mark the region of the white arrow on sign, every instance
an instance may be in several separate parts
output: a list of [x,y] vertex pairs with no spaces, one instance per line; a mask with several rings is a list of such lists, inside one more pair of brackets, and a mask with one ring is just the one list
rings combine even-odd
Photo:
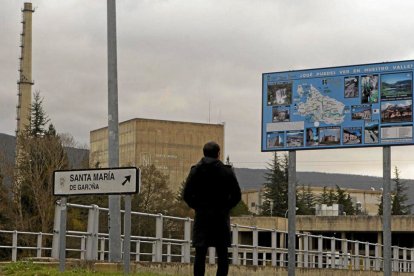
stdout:
[[131,194],[139,192],[140,182],[140,170],[134,167],[130,167],[126,168],[111,168],[87,170],[76,170],[54,171],[54,195],[75,195],[98,194]]

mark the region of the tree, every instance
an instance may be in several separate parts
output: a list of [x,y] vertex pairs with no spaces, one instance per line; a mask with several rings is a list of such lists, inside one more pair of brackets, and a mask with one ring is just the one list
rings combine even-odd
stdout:
[[296,204],[298,209],[296,213],[299,215],[313,215],[315,212],[315,197],[314,195],[311,191],[311,189],[309,185],[305,187],[303,184],[301,187],[297,189],[297,204]]
[[34,94],[34,101],[31,107],[31,113],[30,124],[26,129],[21,132],[17,138],[18,147],[16,165],[16,177],[14,185],[14,196],[18,218],[16,227],[26,230],[38,231],[40,227],[42,232],[50,232],[53,225],[54,205],[55,199],[53,195],[53,171],[57,170],[66,169],[68,166],[67,156],[63,148],[60,138],[53,125],[46,126],[49,120],[42,106],[43,100],[38,92]]
[[161,213],[165,214],[172,209],[174,202],[174,195],[168,187],[168,176],[165,175],[153,165],[147,165],[141,167],[141,189],[140,193],[137,198],[138,210],[142,212],[149,213]]
[[275,151],[272,162],[268,166],[268,171],[265,176],[266,182],[264,185],[265,186],[264,199],[264,203],[262,207],[262,215],[270,215],[270,214],[283,217],[285,213],[288,208],[288,173],[287,169],[288,165],[288,158],[285,154],[281,160]]
[[317,198],[317,202],[320,204],[326,204],[329,206],[333,205],[333,204],[337,203],[337,196],[333,189],[331,188],[329,188],[329,189],[325,186],[324,185],[322,194]]
[[346,215],[354,215],[355,213],[355,209],[353,206],[352,199],[350,195],[346,190],[342,189],[337,185],[336,188],[336,203],[342,205],[343,207],[343,211],[344,211]]
[[194,217],[194,212],[187,204],[184,200],[183,196],[186,180],[184,180],[181,184],[180,188],[176,195],[175,200],[176,203],[172,212],[173,215],[181,217]]
[[383,215],[383,196],[381,193],[380,199],[380,203],[378,205],[378,215],[381,215],[379,216]]
[[[34,137],[39,137],[44,135],[49,132],[45,129],[47,124],[50,120],[46,114],[43,107],[43,99],[40,95],[40,91],[36,91],[34,94],[34,98],[33,102],[31,106],[31,117],[29,121],[30,122],[29,131],[29,136]],[[56,135],[56,130],[55,132],[54,127],[51,123],[49,126],[49,130],[52,131],[54,130]]]
[[[160,213],[164,215],[172,214],[173,216],[176,209],[176,202],[174,199],[174,194],[168,187],[168,176],[165,175],[152,164],[150,165],[141,166],[141,190],[133,204],[133,206],[137,206],[136,210],[145,213]],[[154,217],[145,216],[141,216],[138,222],[133,225],[133,229],[136,229],[136,235],[149,235],[154,233],[156,225]],[[177,221],[169,220],[164,220],[164,237],[171,237],[179,235],[177,234],[183,232],[183,224]]]
[[9,204],[9,199],[8,190],[5,186],[3,182],[4,178],[4,176],[3,172],[0,166],[0,229],[4,229],[7,224],[10,223],[9,209],[10,211]]
[[247,205],[241,200],[240,201],[235,207],[231,209],[230,214],[230,216],[235,217],[239,216],[250,215],[250,213]]
[[324,186],[323,189],[323,191],[321,195],[317,198],[317,202],[320,204],[328,204],[329,200],[330,202],[328,190],[326,186]]
[[[395,165],[394,172],[394,179],[393,177],[394,186],[392,191],[391,206],[391,215],[406,215],[411,214],[411,210],[412,204],[407,204],[408,199],[406,183],[400,179],[400,172]],[[383,195],[381,195],[379,200],[381,201],[378,205],[378,215],[383,215]]]
[[400,172],[396,166],[395,167],[394,172],[394,176],[393,180],[394,184],[393,195],[392,205],[391,209],[392,215],[407,215],[411,213],[411,206],[413,205],[407,205],[408,197],[407,192],[408,188],[405,183],[405,182],[400,179]]

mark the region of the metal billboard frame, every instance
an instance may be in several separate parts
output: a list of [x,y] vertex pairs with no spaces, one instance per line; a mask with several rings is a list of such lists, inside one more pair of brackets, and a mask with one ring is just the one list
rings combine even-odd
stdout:
[[[414,60],[340,66],[266,73],[262,73],[261,152],[342,148],[371,147],[410,145],[414,144],[414,130],[412,110],[413,103]],[[324,117],[332,121],[343,121],[339,123],[328,123],[323,121],[311,121],[323,114],[309,114],[306,109],[311,104],[319,102],[314,98],[312,103],[304,102],[309,100],[309,89],[322,99],[322,103],[327,102],[333,109],[338,108],[342,113],[335,118]],[[383,78],[394,74],[399,75],[409,74],[409,94],[400,96],[397,94],[382,98],[382,83]],[[316,136],[320,140],[319,131],[328,132],[331,128],[339,137],[339,142],[333,144],[316,142],[316,145],[307,145],[308,139],[306,132],[313,128],[318,132]],[[394,103],[396,109],[399,104],[403,105],[405,100],[410,115],[388,121],[381,116],[387,111],[380,109],[387,103]],[[363,102],[362,89],[362,81],[363,77],[365,82],[377,82],[376,91],[376,102]],[[358,77],[357,90],[358,96],[345,97],[345,78]],[[380,132],[389,130],[398,131],[398,127],[409,133],[407,137],[394,137],[386,141]],[[349,132],[354,136],[353,131],[359,132],[359,144],[343,144],[344,132]],[[269,103],[269,84],[275,88],[270,94],[277,94],[286,93],[290,100],[280,100]],[[365,132],[374,133],[373,129],[377,136],[372,138],[375,142],[369,143],[365,141]],[[301,146],[288,146],[286,141],[289,134],[292,142],[297,137]],[[298,87],[307,84],[305,96],[299,98]],[[352,113],[359,108],[363,115],[365,107],[369,118],[358,118],[358,112]],[[269,142],[272,138],[278,146],[269,147]],[[320,86],[316,88],[312,86],[320,81]],[[372,76],[376,76],[376,80],[368,78]],[[295,138],[295,132],[300,133]],[[327,90],[320,91],[321,87]]]

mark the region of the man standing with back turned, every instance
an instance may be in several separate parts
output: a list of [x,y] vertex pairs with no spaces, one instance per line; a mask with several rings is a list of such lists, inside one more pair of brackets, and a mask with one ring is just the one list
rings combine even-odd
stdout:
[[217,264],[217,276],[227,276],[229,267],[228,252],[228,248],[231,244],[230,231],[230,217],[229,212],[241,200],[241,194],[239,185],[231,166],[225,165],[219,160],[220,152],[220,146],[215,142],[209,142],[204,145],[203,149],[204,157],[195,165],[191,169],[184,188],[184,200],[191,208],[195,210],[195,217],[193,231],[193,245],[196,249],[196,253],[194,265],[194,276],[204,276],[206,256],[208,247],[215,247],[218,259]]

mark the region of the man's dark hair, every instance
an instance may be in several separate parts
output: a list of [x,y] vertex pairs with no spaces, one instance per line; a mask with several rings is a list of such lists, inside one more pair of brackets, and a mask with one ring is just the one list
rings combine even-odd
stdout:
[[206,143],[203,148],[203,152],[205,157],[218,158],[220,150],[220,146],[215,142],[213,141],[209,141],[211,142]]

